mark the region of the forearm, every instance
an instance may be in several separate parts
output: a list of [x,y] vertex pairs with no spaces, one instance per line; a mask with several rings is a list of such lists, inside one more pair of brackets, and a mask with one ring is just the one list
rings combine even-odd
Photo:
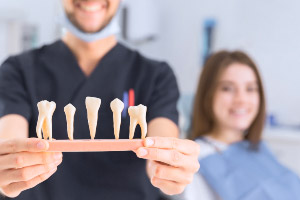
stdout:
[[156,118],[150,121],[148,125],[148,132],[147,136],[152,137],[179,137],[179,129],[177,125],[172,121],[171,120],[166,118],[160,117],[161,118]]
[[29,126],[27,121],[23,116],[14,114],[10,114],[0,118],[0,139],[4,139],[23,138],[28,138],[29,134]]

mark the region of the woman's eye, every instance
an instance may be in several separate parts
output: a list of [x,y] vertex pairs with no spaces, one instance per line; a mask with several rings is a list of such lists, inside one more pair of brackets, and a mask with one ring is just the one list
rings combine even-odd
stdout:
[[227,91],[232,91],[235,89],[232,87],[228,86],[224,86],[220,88],[222,89],[221,90],[226,92]]
[[250,92],[254,92],[258,91],[258,88],[256,87],[251,87],[247,88],[247,91]]

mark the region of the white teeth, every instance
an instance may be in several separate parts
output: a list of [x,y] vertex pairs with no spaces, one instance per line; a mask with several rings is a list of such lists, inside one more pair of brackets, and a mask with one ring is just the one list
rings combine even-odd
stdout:
[[97,124],[98,118],[98,111],[100,107],[101,103],[101,99],[93,97],[86,97],[86,105],[88,121],[91,138],[92,139],[96,138],[95,137]]
[[43,133],[44,139],[50,138],[48,139],[51,140],[52,140],[52,117],[54,112],[56,108],[56,105],[54,101],[49,102],[45,100],[41,101],[37,104],[37,105],[39,113],[36,129],[37,134],[38,138],[42,139],[42,137],[41,130]]
[[101,7],[101,5],[96,5],[90,6],[83,5],[79,6],[84,10],[87,11],[91,11],[91,12],[99,10]]
[[128,108],[128,112],[130,116],[130,130],[129,128],[130,133],[129,135],[129,139],[133,139],[134,136],[134,132],[137,124],[139,124],[141,128],[142,134],[142,139],[144,139],[146,137],[147,133],[147,128],[146,115],[147,107],[143,105],[139,104],[141,105],[135,106],[131,106]]
[[[37,105],[39,113],[36,129],[36,131],[38,138],[43,139],[41,138],[52,140],[52,117],[54,112],[56,108],[56,105],[54,101],[49,102],[47,100],[39,101]],[[133,139],[135,130],[137,124],[139,124],[141,128],[141,138],[144,139],[147,134],[147,126],[146,117],[147,107],[141,104],[137,106],[129,106],[128,111],[130,118],[129,139]],[[91,139],[95,138],[96,131],[98,118],[98,113],[101,103],[101,99],[93,97],[86,97],[85,103],[87,111],[87,115]],[[124,108],[124,103],[120,100],[116,98],[111,102],[110,106],[113,113],[114,129],[115,139],[119,139],[120,128],[121,122],[121,114]],[[66,116],[68,136],[70,140],[73,140],[74,126],[74,116],[77,109],[71,104],[69,104],[63,108]]]
[[67,128],[68,136],[70,140],[73,140],[74,124],[74,117],[76,110],[76,109],[72,104],[68,104],[68,105],[64,107],[64,111],[66,116],[67,124]]
[[121,122],[121,114],[124,108],[124,103],[120,100],[116,98],[116,99],[113,100],[110,105],[111,109],[113,113],[114,130],[115,139],[119,139],[119,135]]
[[244,109],[235,109],[237,110],[233,110],[233,113],[240,115],[246,114],[248,112]]

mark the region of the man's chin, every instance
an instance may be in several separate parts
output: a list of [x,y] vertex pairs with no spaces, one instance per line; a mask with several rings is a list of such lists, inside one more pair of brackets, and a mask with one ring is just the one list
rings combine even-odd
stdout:
[[78,29],[85,33],[92,33],[90,34],[95,33],[96,33],[102,30],[104,28],[100,26],[101,27],[97,26],[99,27],[89,27],[77,26]]

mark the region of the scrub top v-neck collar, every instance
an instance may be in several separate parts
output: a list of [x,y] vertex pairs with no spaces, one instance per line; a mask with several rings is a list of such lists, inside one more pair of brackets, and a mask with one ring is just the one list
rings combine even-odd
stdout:
[[47,51],[46,56],[43,57],[44,63],[48,63],[49,68],[57,68],[53,70],[62,75],[56,77],[62,77],[57,81],[62,81],[64,86],[66,93],[63,98],[65,103],[69,102],[72,103],[81,92],[85,88],[92,83],[99,79],[99,75],[104,72],[112,70],[111,68],[122,65],[122,61],[126,55],[126,50],[122,45],[118,43],[106,54],[103,57],[98,63],[92,73],[88,76],[85,75],[81,69],[73,53],[63,41],[59,40],[50,47]]
[[57,41],[64,47],[62,47],[66,53],[67,54],[72,58],[72,62],[74,63],[74,67],[76,65],[78,70],[79,70],[82,76],[87,80],[92,77],[96,75],[98,70],[101,70],[102,65],[106,65],[105,64],[109,58],[114,57],[114,53],[118,48],[118,46],[122,46],[118,43],[116,43],[116,45],[111,48],[102,58],[96,65],[96,66],[92,72],[88,75],[84,74],[84,73],[80,66],[79,65],[78,61],[77,61],[76,57],[71,50],[66,44],[66,43],[61,40]]

